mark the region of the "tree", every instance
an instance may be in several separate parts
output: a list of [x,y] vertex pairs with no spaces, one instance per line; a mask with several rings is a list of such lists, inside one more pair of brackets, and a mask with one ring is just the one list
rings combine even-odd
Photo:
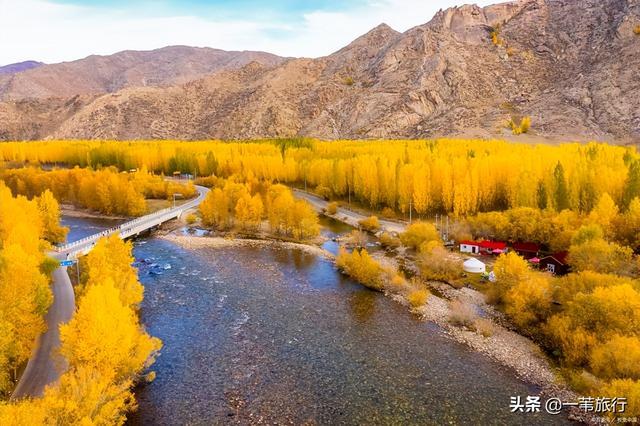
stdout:
[[86,287],[101,282],[105,279],[110,279],[119,293],[120,299],[124,306],[128,306],[136,308],[142,300],[144,290],[137,277],[137,271],[131,265],[134,260],[131,253],[132,247],[131,243],[123,241],[118,235],[114,234],[108,237],[100,239],[89,254],[83,260],[84,278],[83,282]]
[[404,246],[414,249],[418,249],[423,243],[433,241],[440,241],[440,235],[433,224],[424,222],[415,222],[408,227],[404,233],[400,234],[400,240]]
[[589,216],[590,221],[599,225],[605,232],[608,236],[612,231],[612,224],[619,212],[618,208],[612,198],[605,192],[600,198],[595,208],[591,212]]
[[568,188],[567,187],[567,183],[565,179],[564,170],[562,163],[558,162],[554,170],[554,179],[555,185],[554,198],[556,210],[559,212],[566,209],[570,208]]
[[379,291],[383,289],[384,284],[382,275],[384,271],[380,265],[373,259],[365,249],[359,250],[354,250],[350,253],[341,247],[336,260],[336,266],[343,272],[358,282],[372,289]]
[[488,295],[489,300],[493,303],[504,303],[506,294],[512,289],[522,282],[532,278],[532,272],[526,260],[519,256],[514,252],[509,252],[499,256],[494,265],[493,271],[496,277],[496,282],[489,288]]
[[632,273],[632,263],[633,253],[632,249],[613,243],[609,243],[602,239],[593,239],[580,244],[571,246],[569,250],[568,262],[574,271],[591,271],[603,273],[611,273],[621,275]]
[[551,313],[552,299],[552,288],[548,277],[539,273],[531,273],[508,290],[504,297],[505,307],[505,311],[514,321],[516,325],[525,329],[536,331],[541,324],[545,321]]
[[65,227],[60,226],[60,211],[58,202],[54,197],[51,191],[47,189],[40,196],[36,198],[41,215],[45,232],[44,238],[50,242],[55,243],[60,243],[65,241],[69,229]]
[[632,200],[637,197],[640,197],[640,159],[637,159],[630,163],[628,170],[627,178],[625,184],[623,196],[623,204],[625,208],[628,208]]
[[151,363],[154,355],[161,347],[160,341],[147,335],[141,328],[134,310],[121,302],[121,295],[114,285],[113,279],[107,278],[91,283],[80,300],[77,311],[70,322],[60,326],[61,352],[72,366],[79,368],[85,368],[98,372],[107,381],[118,381],[136,376],[143,368]]

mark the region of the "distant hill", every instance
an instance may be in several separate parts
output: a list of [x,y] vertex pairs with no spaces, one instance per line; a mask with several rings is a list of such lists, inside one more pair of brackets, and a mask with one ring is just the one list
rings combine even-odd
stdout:
[[150,51],[125,51],[107,56],[93,55],[80,60],[43,66],[13,75],[0,77],[0,100],[43,99],[53,97],[57,98],[110,93],[129,87],[154,87],[181,84],[221,70],[237,69],[253,61],[270,66],[279,63],[284,59],[265,52],[230,52],[216,49],[179,46],[172,46]]
[[33,61],[26,61],[2,66],[0,66],[0,75],[6,75],[13,74],[39,67],[46,64],[41,62]]
[[[15,75],[11,87],[4,88],[0,77],[0,139],[69,138],[173,138],[184,139],[313,136],[323,138],[415,138],[444,136],[503,137],[511,134],[504,126],[511,117],[531,116],[533,133],[539,137],[575,140],[604,139],[623,141],[640,141],[640,36],[633,31],[640,22],[639,0],[523,0],[483,7],[468,5],[440,11],[430,22],[400,33],[383,24],[333,54],[317,59],[284,59],[263,54],[244,55],[227,66],[205,66],[188,58],[205,53],[189,48],[171,48],[146,60],[129,51],[107,57],[93,57],[67,64],[49,65]],[[128,66],[117,66],[132,54],[137,60],[127,59]],[[186,49],[182,55],[170,49]]]

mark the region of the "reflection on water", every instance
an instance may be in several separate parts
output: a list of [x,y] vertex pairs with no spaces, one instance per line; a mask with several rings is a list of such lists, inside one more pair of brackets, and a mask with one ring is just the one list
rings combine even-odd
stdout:
[[[137,242],[134,254],[146,266],[140,269],[140,277],[145,285],[145,298],[141,310],[142,319],[150,333],[163,339],[164,347],[153,369],[157,372],[157,379],[136,389],[139,408],[127,422],[132,425],[233,424],[276,423],[338,424],[564,424],[567,418],[529,414],[517,416],[509,413],[509,396],[534,394],[537,390],[515,379],[512,372],[442,335],[439,327],[420,321],[404,307],[341,276],[328,261],[301,251],[266,247],[207,249],[191,252],[161,239],[148,239]],[[90,228],[85,219],[67,219],[74,232]],[[162,266],[162,274],[149,274],[150,265]]]

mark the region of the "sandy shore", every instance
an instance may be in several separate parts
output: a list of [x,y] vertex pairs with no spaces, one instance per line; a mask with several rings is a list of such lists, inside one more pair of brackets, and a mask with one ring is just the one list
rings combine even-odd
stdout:
[[317,246],[313,245],[268,239],[224,238],[226,237],[206,236],[201,237],[190,235],[183,235],[174,233],[170,233],[159,237],[175,243],[185,248],[196,250],[202,248],[219,248],[247,246],[256,247],[277,247],[287,249],[296,249],[331,260],[333,260],[335,256],[331,253]]

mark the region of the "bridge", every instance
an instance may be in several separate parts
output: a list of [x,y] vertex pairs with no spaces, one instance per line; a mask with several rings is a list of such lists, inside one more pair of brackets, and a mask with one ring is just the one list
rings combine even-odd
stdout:
[[[75,310],[75,297],[72,285],[64,265],[54,270],[52,283],[53,301],[45,317],[47,331],[38,337],[31,357],[11,397],[12,400],[29,397],[41,397],[46,386],[57,381],[68,367],[66,360],[58,352],[60,341],[59,326],[69,321]],[[58,246],[50,255],[60,261],[74,259],[90,252],[99,239],[110,235],[117,234],[122,238],[131,238],[171,220],[179,218],[185,211],[197,207],[204,199],[209,190],[201,186],[196,186],[198,193],[197,197],[178,206],[158,211],[132,220],[115,227],[70,243]]]

